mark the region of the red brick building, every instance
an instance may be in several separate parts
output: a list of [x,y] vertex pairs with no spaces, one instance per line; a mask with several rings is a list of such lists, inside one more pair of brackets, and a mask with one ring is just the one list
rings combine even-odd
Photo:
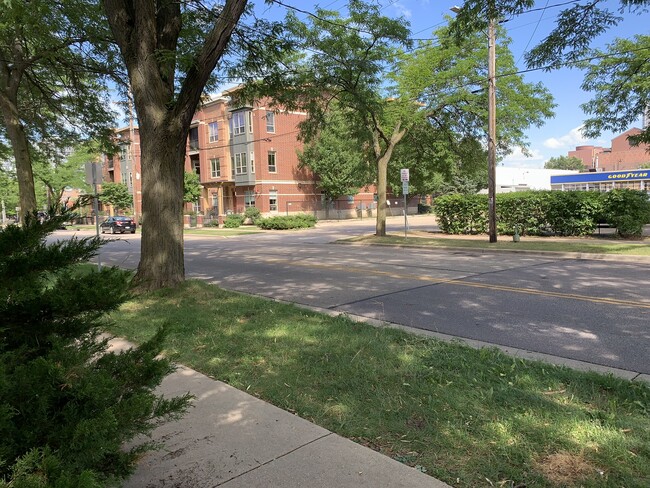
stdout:
[[[229,92],[212,97],[198,109],[190,126],[186,156],[185,170],[197,173],[203,189],[201,197],[193,210],[188,203],[186,211],[195,210],[199,216],[217,220],[230,213],[243,213],[247,207],[255,206],[265,215],[281,213],[316,212],[319,218],[326,216],[323,207],[324,198],[317,184],[317,179],[311,171],[299,168],[298,151],[303,147],[298,139],[299,125],[307,116],[305,112],[275,111],[263,100],[250,105],[232,105]],[[137,128],[126,127],[115,130],[119,149],[113,157],[104,157],[104,181],[126,183],[135,198],[135,216],[139,219],[142,204],[139,132]],[[365,188],[354,198],[343,198],[335,203],[336,217],[357,217],[360,209],[365,216],[371,216],[374,208],[372,188]]]
[[[274,112],[262,102],[244,106],[232,106],[226,94],[213,97],[198,109],[191,124],[186,155],[185,170],[196,172],[203,187],[202,194],[194,209],[198,214],[215,218],[230,213],[242,213],[246,207],[254,206],[267,215],[287,210],[300,210],[305,207],[304,202],[314,203],[320,200],[313,173],[298,168],[297,150],[302,146],[297,139],[299,123],[306,118],[306,113],[292,112]],[[124,127],[116,130],[118,152],[112,157],[106,156],[103,167],[104,181],[126,183],[130,192],[135,194],[136,217],[140,215],[142,205],[139,132],[137,128]]]
[[635,169],[644,164],[650,164],[650,146],[646,144],[642,144],[638,146],[631,146],[628,140],[629,136],[638,134],[642,131],[637,128],[633,128],[612,139],[612,143],[610,148],[589,145],[579,146],[573,151],[569,151],[568,156],[580,158],[587,168],[602,171],[611,171]]

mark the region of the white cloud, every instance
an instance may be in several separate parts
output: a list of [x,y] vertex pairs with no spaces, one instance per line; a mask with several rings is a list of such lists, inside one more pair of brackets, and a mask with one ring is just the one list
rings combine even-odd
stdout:
[[558,138],[549,138],[544,141],[544,146],[551,149],[572,149],[578,145],[583,145],[591,141],[582,135],[582,125],[573,129],[566,134]]
[[399,15],[404,17],[408,19],[412,17],[412,11],[409,9],[404,5],[399,2],[397,2],[392,5],[393,9],[394,8],[398,11]]
[[524,155],[520,148],[516,148],[514,152],[505,157],[499,164],[505,167],[522,168],[542,168],[544,163],[547,158],[537,149],[528,149],[529,156]]

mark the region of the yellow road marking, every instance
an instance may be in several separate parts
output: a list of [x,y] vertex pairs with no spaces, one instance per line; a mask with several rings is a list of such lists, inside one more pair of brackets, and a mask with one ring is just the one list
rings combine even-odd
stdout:
[[398,279],[407,279],[428,282],[434,284],[450,284],[454,285],[503,291],[526,294],[585,301],[601,304],[606,304],[650,309],[650,303],[602,297],[595,297],[575,294],[514,287],[492,284],[487,284],[464,281],[456,279],[441,279],[428,276],[369,269],[360,267],[321,264],[285,259],[278,259],[276,258],[266,259],[261,258],[262,261],[318,269],[322,269],[388,277]]

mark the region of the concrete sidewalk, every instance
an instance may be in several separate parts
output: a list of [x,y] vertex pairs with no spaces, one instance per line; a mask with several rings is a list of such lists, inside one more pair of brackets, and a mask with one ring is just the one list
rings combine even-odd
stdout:
[[[188,368],[181,366],[160,385],[160,392],[166,396],[180,395],[189,392],[196,396],[193,406],[180,421],[163,424],[153,432],[153,441],[163,443],[162,449],[144,454],[135,473],[123,486],[127,488],[154,488],[163,487],[186,488],[282,488],[329,487],[442,488],[448,485],[377,452],[348,440],[279,408]],[[129,348],[128,342],[115,339],[111,343],[113,349]]]

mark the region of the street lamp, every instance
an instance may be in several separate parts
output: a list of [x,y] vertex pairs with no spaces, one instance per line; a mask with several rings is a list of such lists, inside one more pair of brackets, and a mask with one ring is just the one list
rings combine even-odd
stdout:
[[[489,242],[493,243],[497,242],[496,220],[496,75],[496,22],[491,14],[488,23],[488,31],[487,35],[488,39],[488,224]],[[454,6],[449,9],[457,14],[461,11],[461,7]]]

